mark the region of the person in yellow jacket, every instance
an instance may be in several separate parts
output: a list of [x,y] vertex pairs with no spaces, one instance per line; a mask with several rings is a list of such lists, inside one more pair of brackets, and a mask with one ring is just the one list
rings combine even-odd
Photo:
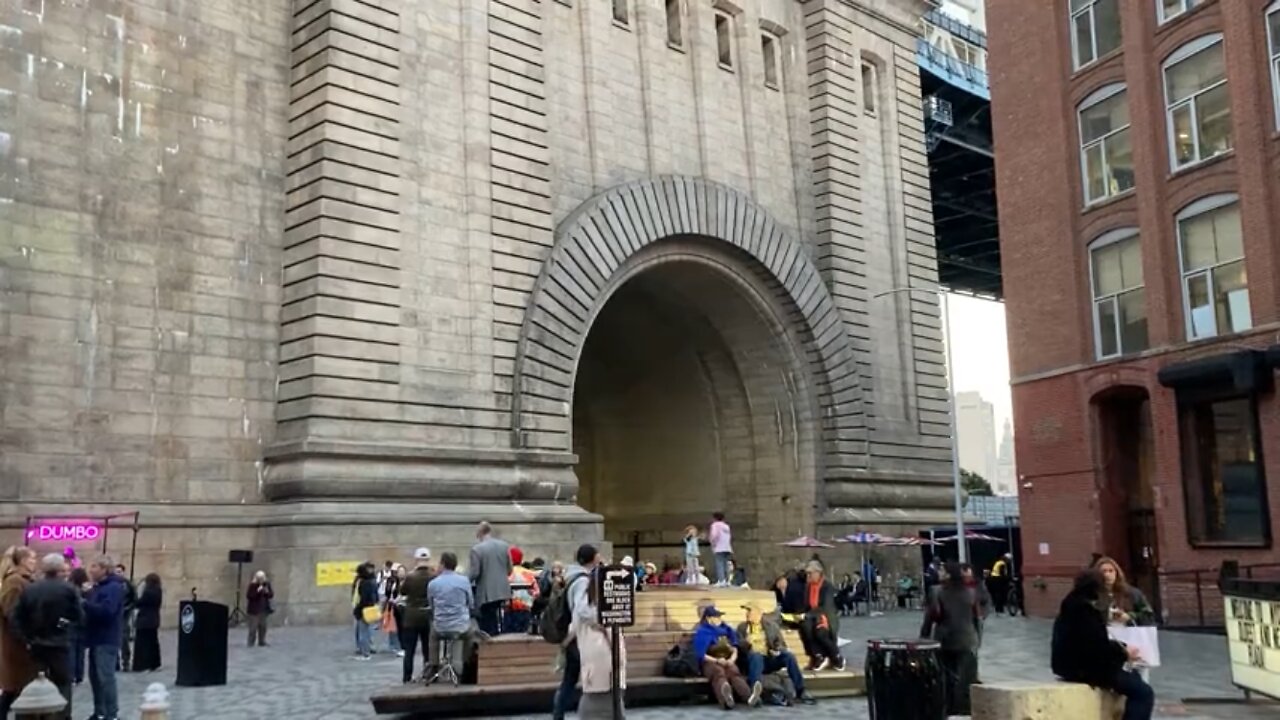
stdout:
[[992,596],[992,601],[997,614],[1004,613],[1011,580],[1011,554],[1006,553],[994,563],[991,569],[988,585]]

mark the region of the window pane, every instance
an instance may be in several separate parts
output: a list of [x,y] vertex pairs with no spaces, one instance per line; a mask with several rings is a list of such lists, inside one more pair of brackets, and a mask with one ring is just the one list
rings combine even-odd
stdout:
[[628,15],[627,0],[613,0],[612,4],[613,12],[613,19],[618,22],[624,24],[628,24]]
[[1173,104],[1225,79],[1225,70],[1223,50],[1223,43],[1218,43],[1195,54],[1168,68],[1166,74],[1167,103]]
[[1207,214],[1211,218],[1217,262],[1222,262],[1244,257],[1240,212],[1238,204],[1233,204],[1215,210]]
[[1144,290],[1140,289],[1125,293],[1117,298],[1120,335],[1120,351],[1125,354],[1137,352],[1147,349],[1148,345],[1147,321],[1145,313],[1145,297]]
[[1122,276],[1122,288],[1127,289],[1138,287],[1143,284],[1141,245],[1138,236],[1118,243],[1119,247]]
[[1194,216],[1180,221],[1179,229],[1182,251],[1182,266],[1185,273],[1211,266],[1217,263],[1218,259],[1214,234],[1214,211]]
[[1196,113],[1199,123],[1200,159],[1208,158],[1229,151],[1233,144],[1228,89],[1228,85],[1223,84],[1198,96],[1195,101],[1197,106]]
[[1169,19],[1181,13],[1183,9],[1182,6],[1182,0],[1162,0],[1162,17],[1165,19]]
[[1190,320],[1190,327],[1191,339],[1210,337],[1216,334],[1214,313],[1209,296],[1209,277],[1206,272],[1186,279],[1186,290]]
[[1074,12],[1086,7],[1091,4],[1094,0],[1071,0],[1070,9]]
[[1251,313],[1248,294],[1246,272],[1243,260],[1216,268],[1213,272],[1213,283],[1217,323],[1222,332],[1241,332],[1252,328]]
[[1100,357],[1108,357],[1118,354],[1116,305],[1114,298],[1096,302],[1096,321],[1098,325],[1098,333],[1099,345],[1098,352]]
[[1105,139],[1109,189],[1107,194],[1114,195],[1126,191],[1134,187],[1134,176],[1132,148],[1129,135],[1129,130],[1125,130]]
[[666,14],[668,37],[668,42],[673,45],[677,46],[681,46],[683,42],[681,0],[666,0]]
[[1118,48],[1121,43],[1121,24],[1118,6],[1119,0],[1098,0],[1094,7],[1094,23],[1096,35],[1096,53],[1100,57]]
[[1090,202],[1105,197],[1107,193],[1107,184],[1103,159],[1103,145],[1099,143],[1085,150],[1085,168],[1086,200]]
[[1087,10],[1074,18],[1077,68],[1094,61],[1092,33],[1092,13]]
[[1120,251],[1120,243],[1111,243],[1093,251],[1095,297],[1101,297],[1114,294],[1123,289],[1121,274]]
[[1096,140],[1113,131],[1126,126],[1130,124],[1126,92],[1121,92],[1080,112],[1082,141],[1086,144]]
[[774,39],[768,35],[761,35],[763,62],[764,60],[765,82],[769,87],[777,87],[778,83],[778,73],[775,43]]
[[1269,14],[1267,18],[1268,32],[1271,42],[1270,47],[1272,56],[1280,54],[1280,9]]
[[720,64],[727,66],[732,66],[732,56],[730,30],[730,21],[728,17],[723,15],[717,14],[715,18],[715,25],[718,43],[718,54]]
[[1182,445],[1184,453],[1184,486],[1191,515],[1193,541],[1262,542],[1266,541],[1262,495],[1264,472],[1256,453],[1256,413],[1251,401],[1245,397],[1185,406],[1181,410]]
[[1197,159],[1192,128],[1192,106],[1189,102],[1172,110],[1172,122],[1174,157],[1176,166],[1181,166],[1193,162]]

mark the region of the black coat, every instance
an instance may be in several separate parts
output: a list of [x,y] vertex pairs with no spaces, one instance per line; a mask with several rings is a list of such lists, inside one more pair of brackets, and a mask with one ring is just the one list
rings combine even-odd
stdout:
[[1087,598],[1073,590],[1063,601],[1053,628],[1051,655],[1051,667],[1055,675],[1067,681],[1085,683],[1095,687],[1112,689],[1117,676],[1128,659],[1127,652],[1122,644],[1110,639],[1102,612]]
[[17,633],[29,646],[70,648],[72,630],[84,625],[85,619],[80,593],[67,582],[54,579],[44,579],[29,586],[23,591],[12,614],[12,626]]
[[161,587],[145,583],[136,603],[137,614],[136,619],[136,630],[157,630],[160,626],[160,614],[162,602],[162,591]]
[[814,605],[809,604],[808,585],[804,586],[804,595],[806,614],[810,616],[822,615],[826,617],[833,635],[838,637],[839,629],[839,615],[835,601],[836,590],[830,581],[823,578],[818,595],[818,603]]

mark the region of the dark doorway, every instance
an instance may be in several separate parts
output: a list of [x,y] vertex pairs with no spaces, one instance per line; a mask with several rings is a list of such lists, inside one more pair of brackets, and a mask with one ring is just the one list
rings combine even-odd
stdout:
[[1100,434],[1102,486],[1099,494],[1105,552],[1122,564],[1130,584],[1142,590],[1159,614],[1161,608],[1159,593],[1159,546],[1155,514],[1155,499],[1153,487],[1154,453],[1149,396],[1144,388],[1126,387],[1113,390],[1094,401]]

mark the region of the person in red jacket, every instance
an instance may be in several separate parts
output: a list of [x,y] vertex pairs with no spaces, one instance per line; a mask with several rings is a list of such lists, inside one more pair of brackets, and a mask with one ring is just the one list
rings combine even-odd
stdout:
[[265,572],[259,569],[255,574],[246,592],[248,627],[248,647],[260,646],[264,647],[268,645],[266,639],[269,615],[274,611],[271,602],[274,596],[273,590]]

